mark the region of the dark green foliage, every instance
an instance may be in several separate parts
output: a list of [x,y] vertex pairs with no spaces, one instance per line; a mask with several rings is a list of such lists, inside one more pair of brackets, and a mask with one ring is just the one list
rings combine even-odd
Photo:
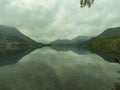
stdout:
[[88,6],[90,8],[94,1],[95,0],[80,0],[80,4],[82,8],[86,6]]
[[120,83],[116,83],[115,86],[115,90],[120,90]]

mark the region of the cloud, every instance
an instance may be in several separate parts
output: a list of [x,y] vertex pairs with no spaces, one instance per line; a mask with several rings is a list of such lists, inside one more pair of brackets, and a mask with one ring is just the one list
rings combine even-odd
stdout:
[[17,27],[20,31],[37,41],[45,41],[43,40],[49,41],[49,42],[59,38],[61,39],[65,38],[66,39],[70,39],[75,37],[79,35],[89,35],[93,36],[98,34],[100,33],[107,28],[111,27],[115,27],[120,26],[120,21],[119,23],[120,17],[120,13],[119,9],[120,7],[119,5],[120,1],[118,0],[111,1],[107,0],[96,0],[96,1],[92,7],[90,9],[86,7],[86,8],[81,9],[79,4],[79,0],[71,0],[67,1],[63,0],[19,0],[11,0],[13,1],[7,0],[1,0],[0,3],[0,13],[1,11],[0,18],[0,24],[5,25]]

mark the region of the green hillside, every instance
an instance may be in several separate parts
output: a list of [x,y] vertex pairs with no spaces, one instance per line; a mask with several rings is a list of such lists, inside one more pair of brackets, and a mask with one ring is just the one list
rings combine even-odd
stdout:
[[83,45],[91,51],[95,52],[99,52],[97,51],[102,52],[106,52],[110,53],[111,52],[115,52],[120,53],[120,27],[116,27],[118,28],[111,28],[106,30],[101,34],[96,37],[92,38],[84,43]]
[[118,28],[111,28],[106,30],[102,33],[96,37],[89,39],[91,40],[86,41],[80,45],[86,48],[93,53],[95,53],[102,57],[109,62],[113,62],[120,63],[120,27],[116,27]]
[[10,51],[20,50],[23,49],[34,48],[39,46],[39,48],[41,44],[42,45],[41,43],[38,43],[33,40],[20,32],[20,31],[13,27],[11,27],[0,25],[0,53]]

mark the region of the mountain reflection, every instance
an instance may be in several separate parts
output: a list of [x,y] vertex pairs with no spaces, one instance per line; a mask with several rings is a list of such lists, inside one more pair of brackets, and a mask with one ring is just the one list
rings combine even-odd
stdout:
[[120,53],[116,52],[106,52],[92,51],[91,49],[91,52],[96,54],[103,58],[105,60],[112,63],[120,63]]
[[0,53],[0,66],[2,66],[10,64],[15,64],[23,57],[31,52],[35,50],[35,48],[31,49],[24,49],[15,51],[1,52]]
[[[114,81],[116,82],[119,77],[117,73],[114,73],[119,70],[119,65],[115,64],[112,65],[104,61],[103,59],[96,55],[92,54],[87,55],[88,51],[86,51],[85,55],[81,55],[81,53],[76,54],[77,52],[76,53],[72,52],[64,52],[65,51],[73,50],[77,47],[69,47],[69,49],[66,48],[64,49],[57,48],[56,50],[60,51],[64,51],[62,52],[58,52],[49,48],[45,47],[46,48],[41,48],[37,50],[33,53],[29,54],[31,52],[36,49],[28,49],[15,52],[11,53],[6,53],[5,57],[5,52],[1,58],[4,56],[4,59],[7,63],[3,65],[12,64],[16,64],[14,65],[10,65],[3,67],[0,68],[0,83],[0,90],[112,90],[113,87],[114,89]],[[118,83],[117,85],[116,83],[115,88],[119,88],[119,87]],[[80,49],[78,50],[81,51],[85,49]],[[21,57],[26,56],[23,58]]]
[[76,45],[54,45],[49,47],[57,51],[65,51],[63,52],[68,51],[73,51],[75,53],[83,55],[84,54],[90,54],[90,50],[89,52],[87,49],[80,47]]
[[[50,48],[59,52],[60,51],[66,52],[67,51],[73,51],[73,52],[78,54],[81,55],[85,55],[89,54],[94,53],[100,56],[106,60],[108,62],[120,63],[119,59],[120,61],[120,54],[118,53],[111,53],[97,52],[88,51],[87,49],[79,47],[80,46],[74,45],[57,45],[55,46],[49,46]],[[1,53],[0,51],[0,66],[2,66],[10,64],[16,64],[21,58],[35,50],[37,48],[33,48],[29,49],[24,49],[16,51],[10,52],[5,52]]]
[[115,63],[120,63],[120,53],[111,52],[105,53],[107,52],[98,52],[100,51],[96,52],[91,51],[93,50],[88,50],[84,48],[79,47],[81,46],[73,45],[58,45],[54,46],[51,46],[49,47],[57,51],[72,51],[76,53],[81,55],[85,54],[89,54],[94,53],[101,57],[108,62]]

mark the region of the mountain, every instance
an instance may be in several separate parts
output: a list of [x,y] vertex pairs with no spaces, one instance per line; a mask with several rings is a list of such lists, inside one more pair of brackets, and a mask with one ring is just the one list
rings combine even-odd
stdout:
[[106,30],[102,33],[96,37],[92,38],[85,43],[85,46],[90,49],[101,51],[108,52],[119,52],[120,53],[119,49],[120,51],[120,27],[116,27],[118,28],[110,28]]
[[88,40],[92,37],[90,36],[79,36],[75,38],[72,40],[72,41],[76,43],[81,42],[83,42]]
[[66,44],[70,44],[70,40],[65,39],[63,40],[58,39],[50,43],[52,45],[61,45]]
[[62,40],[58,39],[50,43],[52,45],[68,45],[80,43],[85,41],[91,38],[90,36],[79,36],[71,40],[65,39]]
[[84,54],[89,53],[89,51],[82,47],[80,47],[79,48],[78,43],[81,43],[85,41],[90,39],[92,37],[88,36],[79,36],[71,40],[65,39],[62,40],[58,39],[52,42],[51,42],[49,47],[57,51],[72,51],[79,54]]
[[120,38],[120,27],[115,27],[117,28],[109,28],[99,35],[98,34],[97,38],[112,38],[113,39]]
[[33,40],[20,32],[20,31],[13,27],[11,27],[0,25],[0,52],[12,51],[24,49],[38,47],[42,46],[42,44],[40,43],[38,43]]
[[82,46],[86,47],[86,48],[92,52],[97,54],[101,56],[108,61],[113,62],[120,62],[120,55],[119,57],[120,53],[120,27],[115,27],[117,28],[110,28],[104,31],[104,32],[97,36],[92,38],[89,40],[83,43],[82,42]]

